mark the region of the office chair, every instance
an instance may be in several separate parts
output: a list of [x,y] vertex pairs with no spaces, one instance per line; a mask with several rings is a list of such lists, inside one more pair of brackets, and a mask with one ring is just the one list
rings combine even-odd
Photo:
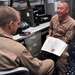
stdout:
[[25,67],[19,67],[11,70],[1,71],[0,70],[0,75],[30,75],[29,72],[29,70]]

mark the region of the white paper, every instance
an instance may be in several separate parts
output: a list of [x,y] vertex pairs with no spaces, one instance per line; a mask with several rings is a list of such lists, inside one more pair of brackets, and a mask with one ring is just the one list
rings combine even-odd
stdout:
[[62,53],[68,45],[64,42],[61,40],[57,38],[52,37],[48,37],[42,47],[41,50],[49,52],[54,54],[58,56],[61,56]]
[[48,0],[48,3],[54,3],[54,0]]
[[15,40],[20,39],[24,36],[20,36],[19,34],[16,35],[11,37]]
[[57,7],[60,2],[59,0],[58,2],[54,2],[54,11],[57,12]]
[[27,17],[31,16],[30,15],[28,11],[26,14],[27,14]]

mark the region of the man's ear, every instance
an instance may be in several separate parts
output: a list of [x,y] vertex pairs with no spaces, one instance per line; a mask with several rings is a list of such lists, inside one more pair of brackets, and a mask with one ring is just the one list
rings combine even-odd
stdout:
[[69,9],[67,9],[66,13],[70,12],[69,11]]
[[13,24],[13,21],[10,21],[8,25],[9,28],[12,28]]

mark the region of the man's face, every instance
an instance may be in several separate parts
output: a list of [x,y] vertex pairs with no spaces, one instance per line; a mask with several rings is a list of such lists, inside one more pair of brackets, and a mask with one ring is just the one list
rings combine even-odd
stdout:
[[61,18],[62,18],[66,16],[66,12],[67,14],[68,12],[69,11],[67,6],[66,3],[59,3],[57,9],[57,13],[60,19]]
[[13,23],[13,27],[12,25],[13,29],[12,27],[12,33],[10,34],[14,35],[19,27],[20,27],[20,18],[18,16],[18,20],[14,22]]

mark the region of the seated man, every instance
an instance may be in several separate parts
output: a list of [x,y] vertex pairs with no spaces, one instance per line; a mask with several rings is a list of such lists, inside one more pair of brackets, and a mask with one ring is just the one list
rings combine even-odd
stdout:
[[54,69],[54,63],[51,59],[47,59],[42,61],[38,59],[33,57],[28,51],[21,43],[14,41],[11,35],[14,35],[19,27],[20,27],[20,15],[16,10],[11,7],[7,6],[1,6],[0,9],[0,69],[1,71],[4,70],[10,69],[18,67],[27,67],[29,70],[30,74],[35,75],[52,75],[52,73]]
[[[63,41],[69,45],[69,44],[73,37],[75,32],[74,33],[75,29],[75,20],[69,16],[69,7],[67,3],[63,1],[64,2],[60,2],[58,5],[57,10],[57,14],[52,17],[50,22],[49,35],[48,33],[47,37],[50,36],[57,38],[58,38]],[[56,63],[56,67],[58,71],[59,75],[66,75],[67,69],[66,69],[68,62],[67,62],[69,54],[68,51],[68,47],[62,54],[60,57],[55,57],[55,55],[53,59]],[[46,52],[41,51],[41,53],[39,57],[40,58],[41,57],[45,57],[45,59],[48,58],[52,58],[53,56],[48,53],[46,55]]]

